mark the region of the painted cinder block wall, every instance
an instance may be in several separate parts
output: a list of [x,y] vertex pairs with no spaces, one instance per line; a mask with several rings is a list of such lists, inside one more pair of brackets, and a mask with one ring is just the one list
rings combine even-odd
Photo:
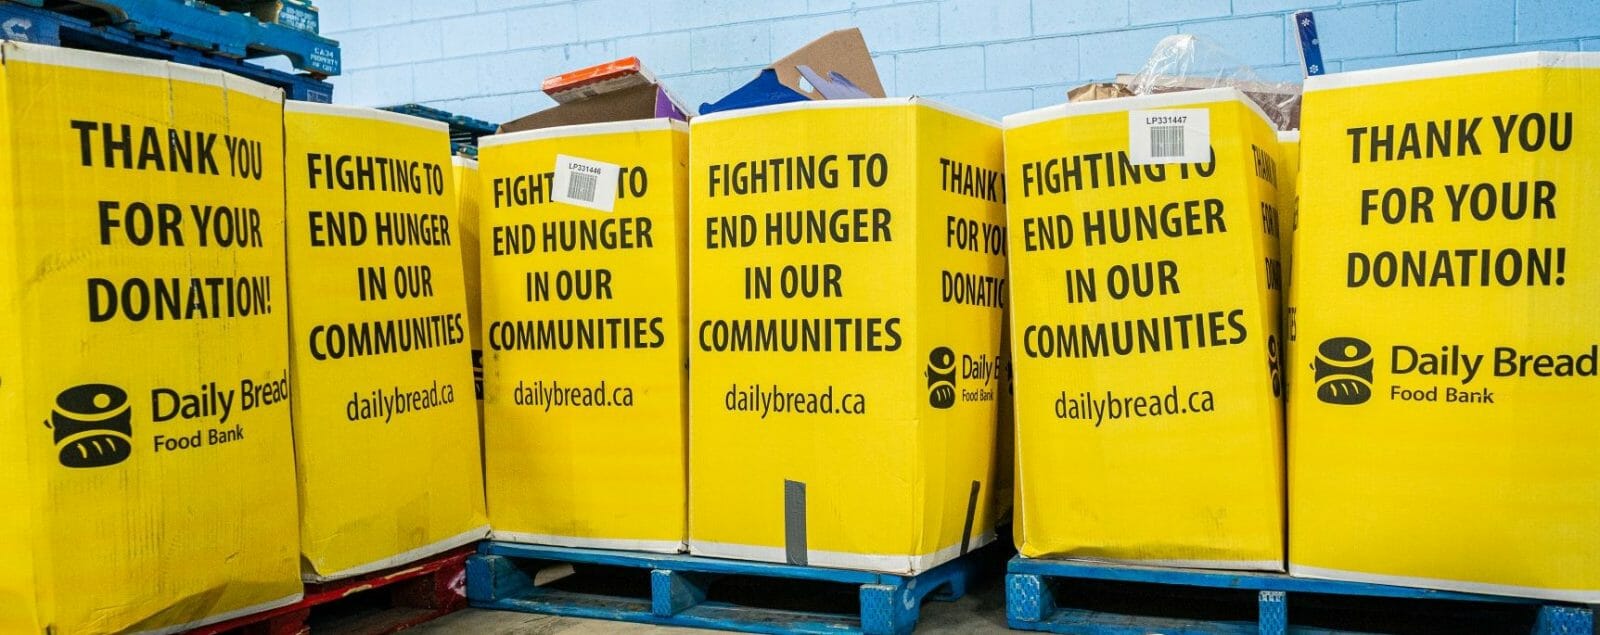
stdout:
[[888,94],[927,96],[992,117],[1062,102],[1068,87],[1139,70],[1154,45],[1165,35],[1189,33],[1210,37],[1265,79],[1294,79],[1301,75],[1290,13],[1301,8],[1315,10],[1329,72],[1532,50],[1600,51],[1600,0],[978,0],[318,0],[323,33],[342,42],[345,75],[335,79],[337,102],[375,106],[415,102],[499,123],[553,104],[537,88],[545,76],[627,55],[638,55],[691,108],[715,99],[754,76],[768,62],[828,30],[855,25],[863,30]]

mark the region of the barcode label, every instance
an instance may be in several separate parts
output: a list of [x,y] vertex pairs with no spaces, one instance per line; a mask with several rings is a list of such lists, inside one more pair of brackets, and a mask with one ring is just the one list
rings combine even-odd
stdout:
[[1162,125],[1149,128],[1150,136],[1150,155],[1155,158],[1163,158],[1182,157],[1184,153],[1184,128],[1180,125]]
[[597,177],[589,174],[573,174],[569,179],[567,198],[593,203],[595,198]]
[[1129,163],[1136,165],[1183,163],[1202,163],[1210,160],[1210,140],[1209,109],[1171,109],[1163,110],[1129,111]]
[[614,164],[563,155],[557,155],[552,186],[552,200],[606,212],[613,211],[620,168]]

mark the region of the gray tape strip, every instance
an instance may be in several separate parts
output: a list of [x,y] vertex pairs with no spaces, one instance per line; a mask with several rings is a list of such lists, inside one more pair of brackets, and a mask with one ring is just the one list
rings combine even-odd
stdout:
[[981,488],[981,481],[974,480],[971,485],[960,546],[960,554],[964,555],[968,552],[974,524],[976,509]]
[[806,484],[798,481],[784,480],[785,547],[787,564],[804,566],[808,564],[807,551],[806,516]]

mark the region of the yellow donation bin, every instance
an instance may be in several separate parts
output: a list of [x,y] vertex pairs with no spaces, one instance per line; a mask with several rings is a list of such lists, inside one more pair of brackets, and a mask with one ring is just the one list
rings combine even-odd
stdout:
[[1283,453],[1279,294],[1276,135],[1255,103],[1234,89],[1213,89],[1052,107],[1006,117],[1005,137],[1017,426],[1020,550],[1023,556],[1095,559],[1184,567],[1279,570],[1283,568]]
[[1596,351],[1600,336],[1600,256],[1593,248],[1600,233],[1600,190],[1593,181],[1600,162],[1600,54],[1532,53],[1312,77],[1306,85],[1302,139],[1301,217],[1294,268],[1295,332],[1289,429],[1290,574],[1593,603],[1600,600],[1600,522],[1600,431],[1592,416],[1600,406]]
[[0,41],[0,421],[0,501],[0,632],[69,634],[179,631],[298,601],[300,593],[290,406],[287,291],[284,278],[282,97],[280,90],[217,72],[169,63]]
[[487,532],[461,254],[462,240],[446,125],[382,110],[289,101],[285,108],[289,298],[292,304],[294,422],[302,516],[302,550],[306,579],[322,581],[362,574],[400,565],[481,539]]
[[682,122],[657,119],[555,127],[480,138],[481,245],[485,335],[485,433],[490,517],[495,539],[565,546],[673,552],[684,549],[686,509],[686,249],[688,134]]
[[690,552],[700,555],[901,573],[921,572],[992,541],[995,516],[997,375],[1005,285],[1002,161],[998,126],[922,99],[876,99],[792,104],[704,115],[691,123]]

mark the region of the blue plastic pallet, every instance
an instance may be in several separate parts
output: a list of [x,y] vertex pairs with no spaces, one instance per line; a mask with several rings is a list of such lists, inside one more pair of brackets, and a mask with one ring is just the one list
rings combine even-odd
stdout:
[[[982,558],[998,554],[993,544],[915,576],[664,554],[541,546],[487,541],[467,563],[467,595],[473,607],[600,619],[764,633],[859,633],[882,635],[911,633],[918,620],[923,599],[952,601],[964,595],[968,581]],[[750,576],[859,586],[860,615],[837,614],[761,608],[708,600],[706,595],[713,581],[728,576]],[[649,571],[649,598],[561,590],[533,584],[537,567],[562,564],[597,565]]]
[[453,153],[474,158],[477,154],[477,141],[479,137],[496,133],[498,128],[496,124],[470,117],[460,115],[418,104],[414,103],[383,107],[382,109],[446,123],[449,127]]
[[279,55],[286,56],[296,69],[312,73],[322,78],[341,74],[341,58],[338,43],[315,34],[282,25],[262,22],[249,14],[225,11],[214,5],[196,0],[71,0],[75,3],[99,9],[109,15],[112,25],[138,35],[165,40],[173,44],[236,59],[247,59]]
[[[1012,629],[1083,635],[1125,635],[1155,633],[1170,635],[1260,634],[1267,635],[1326,633],[1338,632],[1301,626],[1290,620],[1289,599],[1299,594],[1416,600],[1438,600],[1539,606],[1533,633],[1540,635],[1595,635],[1592,610],[1583,606],[1548,603],[1541,600],[1362,583],[1295,578],[1284,574],[1172,568],[1024,558],[1013,558],[1007,566],[1006,594],[1007,622]],[[1057,597],[1049,582],[1054,578],[1151,585],[1152,592],[1175,592],[1197,588],[1257,591],[1257,616],[1255,621],[1227,621],[1127,614],[1057,606]]]
[[[43,9],[0,0],[0,39],[5,39],[166,60],[196,66],[221,70],[266,84],[283,88],[290,99],[327,103],[332,101],[332,85],[311,76],[272,70],[239,59],[206,53],[198,49],[178,45],[164,39],[141,36],[116,26],[97,26],[86,20]],[[337,57],[336,44],[333,55]]]

